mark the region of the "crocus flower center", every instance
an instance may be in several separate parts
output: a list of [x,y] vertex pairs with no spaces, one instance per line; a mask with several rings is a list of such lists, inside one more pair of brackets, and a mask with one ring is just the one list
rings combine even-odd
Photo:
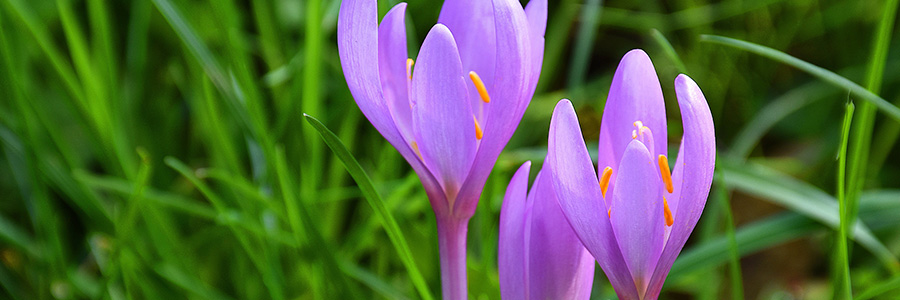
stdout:
[[[649,149],[653,149],[653,139],[652,132],[649,127],[643,125],[642,121],[638,120],[633,123],[636,129],[632,130],[632,138],[640,141]],[[674,192],[674,188],[668,162],[667,155],[658,155],[658,163],[662,180],[669,195]],[[613,169],[607,165],[600,177],[599,183],[601,188],[601,192],[604,199],[606,195],[612,174]],[[671,227],[674,223],[674,218],[668,205],[665,195],[663,198],[665,225]],[[611,218],[611,209],[609,209],[608,214]]]

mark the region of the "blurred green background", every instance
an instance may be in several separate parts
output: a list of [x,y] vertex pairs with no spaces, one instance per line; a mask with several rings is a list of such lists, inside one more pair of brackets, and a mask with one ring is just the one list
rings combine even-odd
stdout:
[[[440,297],[435,220],[416,174],[360,113],[345,85],[336,48],[335,28],[340,0],[163,0],[141,1],[69,0],[0,0],[0,299],[407,299]],[[515,135],[499,159],[469,227],[469,282],[472,299],[499,299],[496,259],[497,224],[502,196],[512,172],[527,159],[541,166],[552,108],[560,98],[573,99],[590,147],[595,148],[605,97],[618,60],[631,48],[644,48],[654,61],[666,96],[672,156],[676,155],[681,125],[672,85],[677,73],[688,73],[704,90],[716,123],[718,150],[717,176],[703,216],[668,278],[663,299],[819,299],[835,297],[898,299],[900,290],[900,152],[895,145],[900,129],[896,104],[900,103],[900,39],[896,25],[897,1],[733,0],[710,2],[695,0],[636,3],[632,1],[550,0],[545,59],[539,88]],[[440,1],[411,0],[407,12],[412,57],[438,15]],[[337,135],[372,180],[354,179],[302,113],[315,117]],[[825,69],[800,71],[786,57],[765,58],[729,40],[703,34],[714,34],[768,46]],[[605,300],[616,296],[598,268],[592,297]],[[843,125],[849,101],[855,105],[851,127]],[[398,1],[382,0],[379,4],[381,15]],[[841,233],[856,237],[845,249]],[[866,100],[882,101],[878,111]],[[376,194],[361,189],[374,183]],[[839,151],[846,137],[847,152]]]

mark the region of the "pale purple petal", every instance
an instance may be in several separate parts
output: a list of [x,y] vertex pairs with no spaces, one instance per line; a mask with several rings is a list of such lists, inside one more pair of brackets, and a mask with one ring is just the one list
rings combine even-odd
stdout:
[[530,61],[531,53],[528,27],[524,11],[519,3],[513,0],[493,0],[494,16],[496,27],[496,44],[498,48],[496,60],[497,74],[503,76],[496,76],[492,87],[488,87],[492,102],[484,104],[488,115],[481,121],[484,132],[473,167],[455,204],[454,212],[463,216],[473,214],[485,182],[500,153],[507,143],[518,125],[524,111],[519,106],[527,106],[532,98],[523,96],[530,79]]
[[574,232],[560,209],[553,186],[552,176],[548,169],[539,173],[529,196],[532,200],[532,209],[529,215],[531,221],[528,271],[529,299],[589,299],[593,280],[595,262],[593,257],[585,248]]
[[[496,54],[495,37],[495,25],[493,15],[493,8],[491,2],[487,0],[446,0],[443,4],[438,21],[438,23],[446,25],[453,34],[458,45],[463,66],[463,71],[466,75],[470,71],[475,71],[482,79],[489,90],[494,82],[495,58]],[[473,106],[473,110],[480,119],[482,118],[481,104],[479,104],[480,98],[471,81],[468,81],[469,91],[469,99]],[[504,24],[500,26],[509,26]]]
[[410,145],[406,143],[397,129],[387,107],[382,91],[378,63],[378,49],[372,45],[378,45],[377,8],[376,1],[364,0],[346,0],[341,3],[337,30],[339,54],[346,81],[349,89],[361,111],[371,123],[397,150],[409,163],[416,172],[429,195],[429,199],[433,205],[445,202],[443,194],[439,193],[440,185],[417,157]]
[[552,173],[554,186],[560,207],[576,234],[600,265],[621,299],[638,299],[638,294],[614,235],[601,194],[599,183],[583,138],[574,109],[569,101],[564,99],[557,104],[552,117],[549,133],[547,162]]
[[444,25],[436,24],[426,37],[421,48],[412,82],[411,92],[413,101],[413,124],[415,136],[424,163],[437,178],[447,195],[455,195],[466,178],[475,155],[477,142],[475,125],[471,109],[467,102],[466,87],[462,76],[461,65],[455,42],[451,33]]
[[[531,77],[525,97],[530,100],[533,96],[539,79],[542,66],[545,43],[544,35],[546,27],[547,15],[547,0],[531,0],[525,9],[525,13],[529,24],[532,56],[531,63]],[[527,108],[527,105],[522,105],[519,109],[522,115]]]
[[547,19],[547,13],[548,5],[547,0],[530,0],[525,8],[525,13],[529,23],[529,26],[533,36],[539,36],[543,37],[545,35]]
[[405,24],[405,18],[406,3],[400,3],[393,7],[384,17],[379,27],[378,43],[379,69],[385,99],[389,110],[397,128],[407,143],[413,142],[410,102],[408,96],[408,79],[406,64],[408,57]]
[[687,76],[682,74],[675,79],[675,89],[681,111],[684,129],[683,148],[678,158],[684,157],[683,164],[682,185],[671,234],[659,261],[647,292],[647,297],[658,297],[660,291],[667,275],[702,213],[708,196],[713,176],[716,156],[714,125],[710,110],[704,96],[696,83]]
[[[665,108],[661,86],[652,62],[645,52],[639,49],[634,49],[625,54],[618,66],[613,78],[603,113],[599,142],[599,148],[598,167],[601,171],[608,166],[612,168],[614,173],[619,171],[618,164],[627,145],[632,139],[632,131],[636,129],[633,122],[640,121],[651,130],[653,136],[654,144],[650,150],[654,157],[667,154],[667,145],[666,141],[667,133]],[[607,193],[613,192],[616,184],[611,181]]]
[[612,227],[618,242],[619,247],[630,270],[639,294],[643,294],[646,289],[663,248],[665,229],[665,222],[662,193],[663,189],[658,166],[647,148],[639,140],[632,140],[627,146],[619,166],[620,171],[616,175],[617,188],[614,192],[610,202]]
[[528,181],[531,163],[530,161],[523,164],[511,179],[506,191],[501,208],[499,230],[498,253],[498,268],[500,283],[501,295],[502,299],[525,299],[528,288],[526,278],[527,271],[526,266],[526,260],[528,253],[528,248],[525,242],[526,197],[528,189]]

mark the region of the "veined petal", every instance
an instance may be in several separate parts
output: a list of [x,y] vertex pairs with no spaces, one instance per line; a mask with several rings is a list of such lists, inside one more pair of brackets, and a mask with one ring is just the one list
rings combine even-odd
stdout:
[[502,204],[500,216],[498,250],[498,269],[500,281],[501,297],[505,299],[526,299],[528,288],[526,263],[528,255],[528,246],[525,242],[525,236],[527,232],[525,225],[527,206],[526,199],[531,161],[523,164],[513,176],[507,188]]
[[[545,33],[547,17],[547,0],[531,0],[525,8],[525,12],[529,25],[531,45],[531,76],[527,91],[525,94],[525,99],[532,99],[539,79],[542,66],[545,43],[544,37]],[[527,109],[527,105],[520,106],[521,114]]]
[[405,17],[406,3],[398,3],[384,17],[378,29],[378,59],[380,75],[385,98],[389,110],[397,128],[407,143],[413,142],[410,101],[408,97],[407,52],[407,45],[405,23]]
[[[646,53],[638,48],[625,54],[618,66],[613,78],[601,122],[599,145],[598,169],[602,170],[607,166],[612,167],[614,173],[619,171],[618,164],[628,144],[632,139],[632,131],[636,129],[634,121],[641,121],[643,125],[649,128],[653,135],[654,144],[653,149],[648,149],[654,157],[667,154],[667,132],[665,108],[661,86],[652,62]],[[607,193],[614,192],[615,183],[611,181]]]
[[[589,299],[593,282],[594,268],[594,259],[583,245],[572,229],[561,210],[554,190],[551,171],[542,171],[538,174],[530,194],[532,209],[529,215],[531,220],[530,231],[530,244],[528,252],[528,273],[529,299]],[[521,299],[519,298],[504,298],[508,299]]]
[[419,159],[410,145],[406,143],[397,129],[391,116],[383,95],[379,72],[377,47],[372,47],[378,43],[377,4],[375,0],[346,0],[341,3],[337,30],[339,54],[344,75],[349,89],[361,111],[371,123],[395,148],[407,161],[416,172],[429,195],[429,199],[433,205],[445,202],[444,197],[440,192],[440,186],[434,177]]
[[539,36],[543,37],[545,35],[547,18],[547,11],[548,7],[547,0],[530,0],[525,8],[525,13],[528,20],[532,36]]
[[473,214],[485,182],[496,161],[498,156],[509,140],[518,125],[524,111],[520,106],[527,106],[531,98],[523,96],[530,79],[530,61],[531,53],[528,27],[524,11],[516,0],[492,0],[493,4],[497,51],[496,61],[496,73],[492,86],[488,88],[492,101],[485,105],[486,116],[482,120],[483,135],[473,167],[459,195],[460,200],[455,202],[454,212],[464,216]]
[[709,193],[714,171],[716,154],[714,124],[709,107],[702,92],[695,82],[687,76],[682,74],[675,79],[675,89],[681,111],[684,129],[684,135],[678,164],[684,168],[677,176],[683,182],[680,189],[680,199],[675,210],[674,221],[670,235],[656,268],[647,293],[647,297],[658,297],[664,281],[674,262],[694,228],[703,211]]
[[633,278],[639,294],[644,294],[662,250],[665,232],[665,221],[663,204],[662,185],[656,161],[642,142],[633,139],[627,146],[619,166],[619,171],[616,176],[617,188],[614,192],[610,208],[612,227],[618,242],[619,247]]
[[569,101],[564,99],[556,105],[551,121],[548,144],[548,162],[552,175],[553,187],[556,192],[561,210],[576,234],[600,265],[621,299],[638,299],[637,291],[616,240],[601,193],[597,177],[583,138],[574,109]]
[[470,168],[476,152],[476,131],[471,108],[468,104],[467,92],[462,73],[462,68],[454,39],[448,28],[438,23],[432,29],[425,39],[421,48],[412,82],[413,116],[413,124],[414,132],[423,161],[430,171],[436,176],[449,200],[451,205]]
[[[484,0],[445,0],[439,16],[438,23],[446,25],[452,33],[458,45],[464,72],[475,71],[481,78],[489,91],[494,81],[495,59],[496,54],[495,37],[495,25],[493,15],[493,8],[490,1]],[[477,91],[469,80],[469,98],[474,110],[481,120],[483,114],[478,110],[482,106],[477,102],[481,101]]]

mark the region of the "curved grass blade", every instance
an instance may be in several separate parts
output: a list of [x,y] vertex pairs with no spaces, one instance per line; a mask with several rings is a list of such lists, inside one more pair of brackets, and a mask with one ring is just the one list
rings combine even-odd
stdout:
[[658,29],[654,28],[649,31],[651,36],[659,45],[668,58],[674,63],[677,70],[681,73],[688,74],[688,70],[670,42],[668,40]]
[[303,114],[308,123],[316,129],[328,146],[344,165],[354,180],[359,186],[368,203],[383,222],[387,234],[409,274],[410,278],[420,295],[424,299],[433,299],[421,274],[416,266],[407,242],[396,221],[388,210],[369,177],[358,162],[335,134],[317,119],[309,115]]
[[[717,165],[729,179],[728,183],[729,187],[768,200],[814,219],[834,229],[838,229],[840,225],[839,207],[836,199],[830,195],[809,184],[759,165],[751,163],[739,165],[724,159]],[[874,255],[892,272],[900,272],[900,263],[887,247],[878,240],[863,222],[854,222],[851,237]]]
[[[738,229],[735,235],[735,239],[740,256],[746,255],[808,235],[822,227],[806,217],[792,212],[787,212],[745,225]],[[682,252],[674,264],[668,277],[670,282],[677,282],[680,277],[696,272],[707,270],[728,262],[731,255],[728,237],[722,236],[693,247]],[[728,181],[734,181],[730,177]]]
[[842,125],[840,149],[838,155],[837,192],[837,196],[839,207],[839,216],[840,220],[839,225],[838,246],[836,253],[835,269],[839,269],[840,285],[835,284],[835,295],[843,294],[843,299],[852,299],[852,292],[849,266],[848,247],[847,241],[849,228],[855,217],[850,215],[850,208],[845,190],[846,184],[845,180],[847,161],[847,149],[851,123],[855,106],[850,101],[846,106],[846,110]]
[[859,294],[855,299],[858,300],[865,300],[873,298],[894,290],[900,289],[900,276],[895,276],[877,285],[876,285]]
[[893,119],[900,121],[900,108],[889,103],[889,102],[852,81],[835,73],[802,60],[780,51],[765,46],[727,37],[714,35],[701,35],[700,40],[705,42],[709,42],[733,47],[763,56],[792,66],[819,78],[838,87],[849,90],[850,94],[863,100],[870,102]]

